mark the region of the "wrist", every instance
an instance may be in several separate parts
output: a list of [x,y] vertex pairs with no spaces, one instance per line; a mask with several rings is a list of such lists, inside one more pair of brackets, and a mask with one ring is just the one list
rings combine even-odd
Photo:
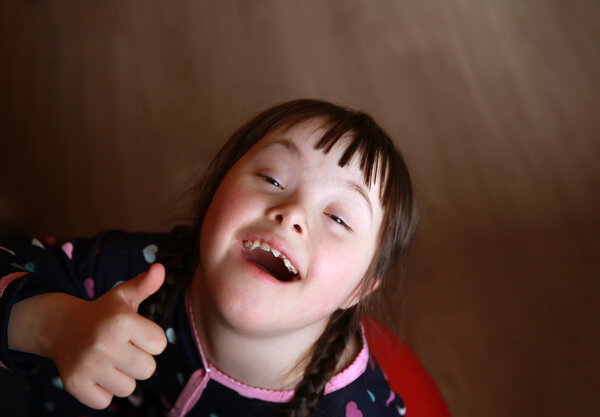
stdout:
[[19,302],[13,306],[9,320],[8,333],[8,347],[11,349],[34,354],[53,360],[53,352],[56,340],[71,313],[73,302],[82,302],[71,295],[60,293],[49,293],[32,297]]

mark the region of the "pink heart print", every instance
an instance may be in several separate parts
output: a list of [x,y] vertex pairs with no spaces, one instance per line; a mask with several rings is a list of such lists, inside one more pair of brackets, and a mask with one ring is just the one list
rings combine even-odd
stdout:
[[357,404],[353,401],[351,401],[347,404],[346,409],[346,417],[363,417],[363,413],[359,410]]
[[60,247],[69,259],[72,259],[73,250],[74,248],[72,243],[70,242],[66,242]]
[[84,280],[84,286],[86,293],[90,299],[94,298],[94,281],[92,278],[88,278]]

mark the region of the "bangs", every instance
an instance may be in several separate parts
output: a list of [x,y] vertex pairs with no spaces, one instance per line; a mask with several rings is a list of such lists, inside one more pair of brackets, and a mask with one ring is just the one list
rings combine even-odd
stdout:
[[392,160],[396,152],[393,144],[388,136],[374,121],[369,115],[362,113],[345,112],[341,113],[321,115],[305,114],[296,114],[280,124],[278,128],[290,128],[313,118],[323,118],[324,122],[321,127],[324,132],[313,148],[327,154],[338,143],[346,148],[338,162],[339,167],[346,167],[353,159],[357,158],[364,182],[369,188],[379,180],[380,188],[379,197],[383,207],[389,202],[392,186],[389,175],[391,167],[394,165]]
[[340,120],[324,125],[325,132],[313,148],[328,153],[343,138],[346,147],[338,162],[339,167],[346,167],[354,158],[358,158],[359,165],[365,183],[369,188],[379,179],[380,189],[379,198],[384,206],[387,200],[386,193],[387,189],[386,182],[390,164],[389,157],[390,153],[386,146],[388,142],[384,134],[367,115],[359,115],[348,120]]

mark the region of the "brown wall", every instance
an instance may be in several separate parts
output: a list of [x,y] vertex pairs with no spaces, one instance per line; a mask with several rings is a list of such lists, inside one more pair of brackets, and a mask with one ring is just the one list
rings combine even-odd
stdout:
[[371,112],[396,139],[413,171],[422,203],[422,226],[416,243],[404,336],[434,376],[455,416],[504,416],[589,415],[600,386],[598,344],[600,249],[600,7],[596,1],[400,1],[153,1],[139,2],[115,1],[17,1],[0,3],[0,228],[27,230],[35,234],[68,236],[94,233],[105,228],[164,230],[181,218],[184,206],[180,197],[226,136],[243,120],[269,104],[301,96],[323,97]]

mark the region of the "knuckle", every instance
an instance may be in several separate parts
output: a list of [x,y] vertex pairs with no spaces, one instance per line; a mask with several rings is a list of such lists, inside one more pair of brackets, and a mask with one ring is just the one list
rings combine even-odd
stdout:
[[166,335],[162,328],[159,328],[154,337],[153,338],[154,345],[156,352],[156,354],[162,353],[162,352],[166,347],[168,343]]
[[159,338],[159,344],[161,353],[166,347],[168,343],[168,341],[167,337],[165,333],[161,331]]
[[129,315],[122,311],[119,311],[114,313],[114,314],[111,318],[110,323],[108,323],[110,327],[117,330],[121,330],[127,327],[129,323]]
[[109,393],[99,393],[94,396],[94,398],[92,401],[91,407],[97,409],[104,409],[108,407],[111,403],[113,398],[113,395]]
[[140,379],[144,380],[150,378],[153,374],[156,368],[156,364],[155,360],[151,357],[149,357],[149,358],[143,366],[142,370],[141,371],[141,377]]
[[84,378],[75,375],[65,378],[64,386],[67,391],[84,404],[94,409],[98,410],[107,408],[112,401],[113,396],[109,393],[99,389],[90,388],[89,384],[85,384]]
[[80,395],[79,394],[80,388],[84,385],[81,377],[76,373],[72,373],[65,376],[61,376],[62,383],[66,391],[76,396]]
[[167,339],[163,330],[155,331],[153,328],[152,331],[147,333],[145,336],[146,343],[145,348],[146,352],[152,355],[157,355],[163,352],[167,345]]
[[116,285],[118,286],[114,287],[110,294],[118,299],[124,300],[126,297],[126,292],[123,285]]
[[113,393],[119,397],[126,397],[132,394],[134,391],[136,387],[136,383],[134,379],[132,378],[126,378],[123,382],[121,387],[119,388],[118,392]]
[[125,312],[119,311],[113,313],[105,318],[96,326],[94,334],[94,340],[101,342],[104,340],[112,340],[116,336],[127,333],[130,323],[130,316]]
[[152,344],[151,349],[150,354],[154,355],[158,355],[162,353],[165,349],[167,345],[166,338],[165,340],[161,339],[156,339]]

